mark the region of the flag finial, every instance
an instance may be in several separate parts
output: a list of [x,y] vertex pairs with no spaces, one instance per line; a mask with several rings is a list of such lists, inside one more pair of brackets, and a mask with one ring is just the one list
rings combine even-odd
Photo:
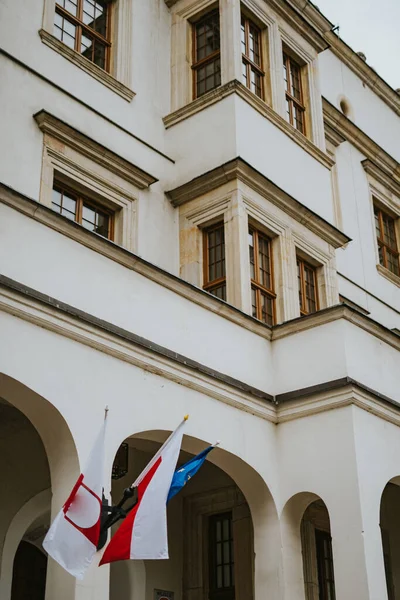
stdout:
[[187,421],[189,418],[189,414],[186,414],[184,417],[184,421]]

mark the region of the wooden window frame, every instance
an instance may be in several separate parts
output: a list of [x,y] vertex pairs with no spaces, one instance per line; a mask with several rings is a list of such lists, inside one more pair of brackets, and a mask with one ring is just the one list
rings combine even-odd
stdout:
[[[332,539],[330,533],[319,529],[315,529],[316,556],[317,558],[318,585],[319,589],[319,600],[328,600],[332,597],[328,590],[328,586],[333,583],[333,592],[336,596],[335,588],[334,571],[334,565],[332,549]],[[329,543],[332,566],[332,572],[333,578],[331,581],[327,576],[325,562],[325,554],[323,550],[323,546],[324,540],[328,540]],[[321,555],[321,544],[322,546],[322,557]]]
[[[296,260],[296,264],[300,266],[300,277],[301,295],[302,301],[300,304],[300,315],[305,316],[309,314],[313,314],[319,310],[319,295],[318,290],[317,267],[316,267],[305,260],[300,256],[297,255]],[[310,312],[306,307],[306,282],[304,270],[305,266],[311,270],[312,270],[314,280],[315,298],[315,304],[316,306],[315,311]]]
[[[225,285],[225,302],[227,290],[226,285],[226,264],[225,241],[225,225],[223,221],[219,221],[213,225],[203,229],[203,289],[212,294],[213,290],[224,285]],[[225,271],[225,275],[215,280],[209,280],[209,233],[218,229],[222,229],[224,237],[224,253]]]
[[276,324],[276,294],[274,290],[274,264],[273,255],[272,240],[268,235],[252,226],[249,226],[249,234],[253,235],[254,253],[254,269],[255,275],[258,279],[260,273],[259,264],[259,236],[261,236],[268,242],[269,248],[269,257],[272,288],[268,289],[256,279],[251,278],[251,288],[255,290],[256,294],[256,318],[262,322],[266,322],[262,318],[262,294],[268,295],[272,302],[272,325]]
[[[381,206],[374,202],[374,226],[375,224],[375,216],[378,216],[379,227],[380,231],[380,237],[376,236],[378,247],[378,260],[380,265],[398,277],[400,276],[400,257],[397,233],[396,230],[396,217],[394,217],[387,211],[381,208]],[[394,235],[396,246],[396,250],[384,241],[384,236],[383,215],[393,221]],[[393,272],[388,265],[387,252],[398,259],[397,260],[399,271],[398,273]],[[381,262],[379,255],[379,249],[382,248],[383,265]]]
[[[233,545],[234,540],[233,519],[233,514],[231,510],[226,512],[213,514],[208,517],[208,538],[209,550],[208,554],[209,576],[209,596],[210,600],[233,600],[235,597],[235,585],[219,588],[215,585],[217,580],[216,569],[216,541],[212,524],[219,520],[229,519],[230,523],[230,537],[229,542]],[[235,564],[233,556],[233,562],[232,560],[228,563],[221,563],[222,565],[229,564],[230,568],[230,578],[234,577]]]
[[[106,214],[109,218],[108,231],[108,235],[107,237],[100,234],[96,234],[105,239],[112,241],[114,241],[115,229],[115,212],[111,210],[99,203],[73,189],[74,188],[56,180],[53,184],[53,188],[60,193],[66,192],[71,195],[76,202],[76,209],[74,222],[77,223],[83,227],[82,222],[83,207],[84,203],[88,207]],[[56,213],[65,218],[69,219],[60,213]]]
[[221,50],[220,48],[209,55],[197,61],[197,42],[196,27],[204,20],[217,13],[219,18],[219,7],[216,8],[211,10],[192,23],[192,64],[191,68],[193,73],[192,84],[192,93],[193,99],[201,97],[220,86],[221,84],[205,92],[199,96],[197,94],[197,80],[198,70],[207,64],[215,61],[219,58],[221,62]]
[[105,63],[104,67],[97,66],[105,71],[109,73],[111,66],[111,52],[112,42],[110,41],[111,35],[111,2],[105,2],[106,18],[106,28],[107,36],[104,37],[83,22],[83,4],[84,0],[77,0],[77,11],[78,17],[71,13],[62,6],[56,2],[55,7],[55,12],[76,26],[76,33],[74,50],[89,61],[95,64],[98,64],[85,56],[80,50],[81,46],[82,32],[86,32],[90,36],[105,46]]
[[[296,99],[288,90],[285,86],[285,97],[289,104],[289,123],[305,136],[307,135],[306,118],[306,107],[304,103],[304,94],[302,78],[302,66],[289,54],[287,50],[283,49],[283,61],[286,67],[286,72],[288,77],[289,87],[290,85],[290,66],[292,62],[299,70],[299,88],[301,100]],[[303,113],[303,130],[301,130],[296,126],[294,117],[293,104]]]
[[[254,71],[261,77],[261,95],[259,96],[254,92],[256,96],[264,100],[265,94],[265,72],[263,69],[262,35],[261,29],[255,24],[253,20],[243,13],[241,13],[241,25],[243,20],[245,25],[245,53],[242,52],[242,64],[245,64],[246,68],[246,77],[247,83],[246,87],[251,90],[251,72]],[[256,30],[258,34],[260,58],[260,65],[258,65],[251,60],[249,51],[250,31],[250,25]]]

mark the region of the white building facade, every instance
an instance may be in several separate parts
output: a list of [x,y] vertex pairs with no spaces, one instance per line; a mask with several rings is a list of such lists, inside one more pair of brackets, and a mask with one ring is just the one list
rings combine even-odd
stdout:
[[[69,600],[334,600],[400,600],[400,290],[400,95],[338,37],[331,23],[307,0],[0,0],[0,142],[0,468],[3,491],[0,500],[0,600]],[[41,543],[50,523],[64,503],[86,459],[108,407],[105,497],[114,504],[185,414],[190,414],[183,440],[180,463],[220,439],[203,468],[168,507],[169,561],[127,561],[97,568],[101,551],[83,581],[76,581],[43,553]]]

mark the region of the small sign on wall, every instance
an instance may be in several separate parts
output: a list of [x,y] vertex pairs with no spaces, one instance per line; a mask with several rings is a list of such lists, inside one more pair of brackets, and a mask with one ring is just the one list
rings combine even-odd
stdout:
[[154,600],[174,600],[174,592],[162,590],[159,590],[155,589],[154,592]]

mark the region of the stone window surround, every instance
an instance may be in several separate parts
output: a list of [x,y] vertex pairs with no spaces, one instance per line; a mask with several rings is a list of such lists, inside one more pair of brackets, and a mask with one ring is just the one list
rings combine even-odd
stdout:
[[[235,80],[240,82],[242,77],[242,59],[240,39],[241,12],[243,7],[249,18],[253,17],[259,26],[264,26],[262,43],[264,64],[268,67],[265,77],[265,101],[260,101],[268,105],[286,121],[285,100],[282,60],[282,42],[298,57],[303,68],[306,96],[306,113],[309,140],[325,153],[325,139],[322,112],[322,103],[318,80],[317,50],[269,7],[265,9],[265,2],[261,0],[232,0],[219,0],[221,36],[221,86]],[[195,101],[192,96],[191,49],[192,42],[190,20],[209,9],[214,8],[216,4],[215,0],[184,0],[172,6],[171,97],[171,108],[172,114]],[[194,114],[205,106],[208,94],[205,94],[189,114]],[[169,115],[163,121],[167,124],[170,120]]]
[[44,0],[43,23],[39,32],[42,42],[66,58],[74,64],[129,102],[134,98],[135,94],[131,89],[132,57],[132,0],[112,0],[109,5],[112,11],[112,29],[111,38],[112,42],[111,57],[111,68],[109,73],[63,43],[53,35],[54,25],[55,0]]
[[43,152],[39,202],[52,208],[52,191],[55,180],[68,185],[73,189],[114,213],[114,242],[132,252],[137,251],[136,212],[140,190],[149,186],[155,179],[141,171],[126,161],[109,151],[105,153],[104,147],[62,122],[45,111],[41,111],[33,116],[43,133]]
[[375,229],[374,205],[380,207],[396,219],[395,226],[398,250],[400,251],[400,187],[393,181],[381,170],[368,160],[363,160],[362,165],[366,173],[369,185],[371,225],[374,243],[376,266],[378,273],[396,286],[400,287],[400,277],[389,270],[380,264],[378,246]]
[[235,486],[229,486],[210,491],[186,496],[183,501],[184,523],[186,532],[184,554],[185,562],[183,586],[185,598],[189,600],[207,600],[209,596],[208,591],[208,583],[209,579],[207,555],[204,551],[207,546],[208,533],[207,528],[208,517],[223,512],[232,511],[234,538],[235,571],[240,565],[240,577],[237,571],[235,578],[235,596],[237,600],[247,600],[253,596],[254,545],[253,538],[253,528],[250,510],[240,489]]
[[203,269],[202,228],[223,220],[225,227],[225,246],[227,302],[246,313],[251,315],[251,284],[248,248],[248,229],[250,224],[272,239],[272,246],[274,273],[274,287],[276,295],[276,321],[280,323],[300,316],[300,307],[298,302],[296,257],[299,253],[309,262],[317,267],[317,280],[320,310],[338,303],[338,288],[334,248],[326,251],[327,243],[319,243],[316,235],[311,232],[306,232],[304,226],[298,225],[280,210],[267,204],[265,199],[243,184],[233,181],[214,191],[190,201],[180,207],[180,233],[181,277],[199,287],[203,287]]

